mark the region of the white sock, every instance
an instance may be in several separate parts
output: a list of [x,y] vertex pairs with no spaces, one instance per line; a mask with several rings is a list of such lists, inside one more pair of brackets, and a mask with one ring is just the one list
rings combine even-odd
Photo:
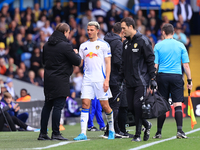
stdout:
[[106,112],[106,117],[109,128],[109,130],[114,131],[114,123],[113,114],[113,110],[112,112],[108,114]]
[[29,131],[33,131],[37,128],[35,128],[28,126],[27,126],[26,130]]
[[89,117],[89,109],[82,109],[81,114],[80,120],[81,124],[81,133],[84,133],[86,136],[87,125]]

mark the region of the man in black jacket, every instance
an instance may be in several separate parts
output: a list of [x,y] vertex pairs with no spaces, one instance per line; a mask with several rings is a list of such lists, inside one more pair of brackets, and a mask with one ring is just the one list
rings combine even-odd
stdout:
[[53,106],[52,119],[52,135],[51,139],[62,140],[67,140],[66,138],[62,137],[59,131],[60,119],[61,115],[61,111],[64,106],[67,96],[69,96],[70,89],[69,88],[69,78],[73,71],[73,65],[79,66],[81,62],[80,54],[79,56],[77,49],[73,50],[72,46],[67,39],[69,35],[70,29],[68,24],[64,23],[61,23],[57,25],[56,29],[50,37],[47,43],[44,45],[43,50],[44,77],[44,85],[45,103],[42,111],[41,118],[41,130],[39,135],[38,140],[48,140],[50,139],[47,134],[47,127],[50,113]]
[[142,118],[142,101],[145,95],[146,95],[147,87],[151,79],[151,84],[156,85],[156,83],[154,79],[155,77],[155,71],[154,62],[155,56],[154,56],[150,40],[145,36],[136,30],[135,21],[131,18],[128,17],[121,20],[121,24],[122,30],[126,38],[126,39],[123,44],[122,65],[122,74],[124,77],[126,82],[128,107],[129,111],[132,112],[135,117],[136,128],[136,132],[134,137],[132,141],[141,141],[140,137],[142,124],[144,125],[146,129],[144,135],[143,140],[146,141],[149,139],[150,130],[151,126],[151,123]]
[[[121,37],[121,24],[122,23],[118,22],[113,26],[112,32],[107,33],[104,38],[105,41],[108,42],[111,48],[111,55],[112,53],[111,62],[111,68],[110,79],[109,83],[111,92],[113,96],[113,97],[109,99],[109,104],[113,111],[114,124],[115,134],[116,132],[116,137],[121,137],[120,134],[120,130],[118,126],[118,111],[120,103],[119,96],[120,91],[119,90],[119,74],[120,68],[122,61],[122,47],[123,45]],[[108,136],[108,124],[107,126],[107,131],[106,131],[104,136]]]

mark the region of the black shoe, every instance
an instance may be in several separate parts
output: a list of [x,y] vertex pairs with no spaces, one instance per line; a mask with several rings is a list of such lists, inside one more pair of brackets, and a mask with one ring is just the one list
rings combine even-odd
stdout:
[[40,133],[38,139],[39,140],[51,140],[49,136],[46,134],[44,134]]
[[134,136],[132,140],[130,141],[138,142],[142,141],[141,140],[140,136]]
[[185,138],[187,139],[188,138],[182,130],[181,132],[177,132],[177,137],[178,139]]
[[144,135],[143,140],[146,141],[149,139],[150,134],[150,130],[152,126],[151,122],[148,121],[148,128],[147,126],[144,132]]
[[108,137],[108,133],[106,132],[104,132],[104,136],[103,134],[102,138],[107,139]]
[[52,140],[67,140],[69,139],[65,138],[60,134],[56,135],[52,134],[51,139]]
[[107,127],[106,129],[106,126],[99,129],[102,131],[106,131]]
[[126,133],[125,131],[124,136],[128,138],[133,138],[134,136],[134,135],[127,132]]
[[155,139],[161,139],[162,137],[163,136],[159,133],[156,133],[154,137],[152,138]]
[[90,128],[88,128],[88,131],[101,131],[94,126]]

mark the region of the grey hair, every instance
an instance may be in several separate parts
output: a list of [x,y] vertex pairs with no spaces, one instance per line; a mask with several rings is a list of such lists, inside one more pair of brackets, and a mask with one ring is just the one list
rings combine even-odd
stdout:
[[94,26],[98,29],[100,29],[100,26],[98,22],[94,21],[90,21],[87,25],[88,26]]

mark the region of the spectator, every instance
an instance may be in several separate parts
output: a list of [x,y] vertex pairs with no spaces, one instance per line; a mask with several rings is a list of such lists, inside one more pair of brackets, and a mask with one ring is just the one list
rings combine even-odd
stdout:
[[30,14],[27,14],[26,16],[25,23],[24,21],[23,25],[25,28],[25,33],[27,34],[31,33],[29,34],[34,34],[35,32],[35,30],[33,24],[32,19]]
[[64,10],[64,20],[67,22],[69,22],[69,16],[73,16],[75,19],[77,16],[77,8],[74,3],[73,0],[69,0],[67,7],[64,8],[65,12]]
[[106,19],[107,24],[109,24],[110,19],[111,17],[115,19],[113,20],[120,21],[120,16],[119,16],[121,12],[116,9],[116,4],[114,3],[111,4],[111,9],[107,12]]
[[198,86],[195,91],[191,93],[191,97],[200,97],[200,86]]
[[153,38],[155,44],[156,42],[157,44],[157,37],[153,34],[149,28],[146,28],[145,34],[148,38],[151,37]]
[[29,116],[27,112],[26,112],[19,114],[18,115],[20,108],[20,107],[18,103],[16,103],[12,102],[12,96],[9,92],[5,92],[4,95],[4,96],[1,101],[2,102],[4,106],[8,106],[10,103],[11,107],[7,112],[10,114],[11,118],[13,116],[15,116],[19,119],[25,123],[27,121],[28,117]]
[[37,86],[39,85],[35,78],[35,74],[34,71],[30,70],[28,74],[27,82]]
[[6,87],[7,91],[11,94],[13,99],[16,100],[18,97],[15,93],[13,85],[13,80],[12,79],[8,77],[6,81]]
[[11,30],[7,30],[6,44],[7,48],[10,48],[10,44],[14,42],[14,36],[12,31]]
[[0,22],[0,41],[4,42],[5,44],[6,40],[6,25],[5,24],[1,24]]
[[40,18],[36,23],[37,31],[39,30],[44,26],[47,19],[45,15],[41,15]]
[[157,28],[158,27],[159,27],[161,23],[161,21],[156,15],[156,14],[155,10],[150,10],[150,12],[147,17],[148,17],[148,26],[150,26],[150,21],[153,17],[156,21]]
[[60,23],[61,23],[61,17],[60,16],[56,16],[54,20],[51,25],[52,29],[55,30],[57,25]]
[[39,47],[35,47],[33,53],[31,57],[31,61],[30,59],[31,63],[31,70],[33,70],[35,74],[37,74],[39,69],[42,67],[42,60],[41,53]]
[[24,63],[25,62],[20,62],[19,67],[20,68],[22,69],[25,77],[28,76],[28,71]]
[[0,57],[2,57],[6,60],[4,61],[9,61],[7,60],[8,58],[7,54],[8,52],[7,50],[6,52],[5,45],[3,42],[0,42]]
[[155,18],[151,18],[150,20],[150,24],[149,28],[154,35],[157,35],[157,29],[158,31],[157,27],[156,23],[157,25],[156,20]]
[[186,35],[186,36],[190,36],[190,27],[188,22],[184,22],[183,19],[182,15],[180,14],[178,17],[178,21],[179,21],[183,30],[183,33],[187,34]]
[[16,7],[14,10],[13,22],[14,21],[18,24],[16,25],[21,25],[21,17],[19,7]]
[[147,26],[148,22],[147,20],[143,15],[143,14],[142,10],[138,10],[137,13],[137,14],[136,18],[141,20],[142,24],[145,26]]
[[55,7],[54,5],[52,11],[53,9],[53,18],[57,17],[55,16],[60,16],[62,21],[63,19],[63,14],[64,16],[63,7],[62,8],[61,4],[60,0],[56,0],[56,2]]
[[21,54],[25,52],[27,52],[27,47],[25,46],[23,41],[22,40],[22,34],[18,33],[16,37],[16,40],[10,45],[10,49],[9,53],[12,58],[14,58],[15,64],[18,65],[19,65],[19,64],[21,61]]
[[[24,43],[26,35],[26,30],[24,26],[20,26],[19,28],[19,32],[22,36],[22,40]],[[16,37],[15,36],[15,38],[16,38]]]
[[108,32],[111,32],[112,29],[116,21],[115,22],[115,18],[111,17],[109,18],[108,27]]
[[21,89],[20,94],[20,98],[17,99],[16,102],[30,102],[31,98],[32,97],[28,94],[26,89]]
[[[31,7],[27,7],[25,13],[24,17],[26,17],[28,15],[32,16],[30,17],[31,19],[31,23],[34,23],[34,17],[35,19],[34,14],[32,11]],[[24,18],[24,21],[26,21],[26,18]],[[23,22],[22,23],[23,25]]]
[[18,32],[19,34],[19,30],[17,28],[17,24],[14,20],[10,23],[8,31],[11,31],[12,32],[14,37],[17,35]]
[[143,25],[142,24],[141,20],[139,19],[137,19],[136,23],[137,29],[140,33],[145,34],[146,27]]
[[9,6],[8,3],[3,3],[3,8],[2,6],[1,12],[2,16],[6,16],[5,17],[6,20],[5,20],[8,25],[10,23],[12,19],[11,20],[10,13],[7,11],[9,10]]
[[22,69],[20,68],[18,68],[16,72],[16,76],[15,74],[14,78],[22,81],[26,81],[27,80]]
[[82,24],[82,28],[86,31],[87,31],[87,26],[88,22],[92,21],[96,21],[96,19],[93,14],[91,10],[89,9],[88,8],[85,12],[85,14],[82,19],[81,24]]
[[173,11],[174,9],[174,3],[170,0],[166,0],[164,2],[163,1],[161,6],[162,12],[162,17],[167,16],[167,18],[170,20],[168,21],[173,21],[174,19]]
[[183,32],[182,34],[182,30],[181,25],[178,21],[175,28],[175,34],[174,32],[173,38],[181,42],[185,45],[187,44],[187,38],[185,34]]
[[6,71],[5,75],[11,78],[13,78],[15,76],[16,72],[14,71],[14,67],[12,65],[10,66],[9,67]]
[[39,3],[35,3],[34,5],[34,9],[32,11],[34,15],[34,21],[35,23],[39,20],[40,12],[41,14],[40,7]]
[[41,28],[41,29],[44,33],[46,37],[46,39],[47,41],[49,37],[53,32],[53,30],[50,26],[50,22],[51,21],[47,20],[46,19],[44,27]]
[[108,27],[104,20],[105,19],[101,16],[99,16],[98,18],[97,16],[97,21],[100,25],[101,30],[106,33],[107,31],[108,33]]
[[30,32],[28,35],[27,33],[26,39],[24,43],[24,44],[27,48],[27,52],[32,53],[34,49],[34,48],[36,45],[35,41],[31,39],[34,37],[33,36]]
[[44,69],[42,68],[41,67],[38,71],[38,75],[36,79],[37,83],[38,81],[39,86],[42,86],[43,88],[44,84]]
[[5,61],[3,57],[0,57],[0,74],[3,75],[5,74],[7,69],[6,70]]
[[7,70],[9,66],[13,66],[13,70],[16,71],[18,67],[18,66],[14,64],[14,60],[11,56],[8,60],[8,63],[6,65]]
[[175,6],[174,13],[174,17],[177,22],[178,20],[178,16],[181,14],[183,18],[184,23],[186,21],[188,21],[189,22],[192,17],[192,10],[190,5],[185,2],[185,0],[180,0],[179,4]]
[[96,19],[100,16],[104,18],[106,17],[106,13],[101,7],[101,1],[99,0],[96,1],[96,6],[93,10],[92,12],[93,14],[96,18]]

